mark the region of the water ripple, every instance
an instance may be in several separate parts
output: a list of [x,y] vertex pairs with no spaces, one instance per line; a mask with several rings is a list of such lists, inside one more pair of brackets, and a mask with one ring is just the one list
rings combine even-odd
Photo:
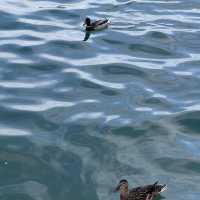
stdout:
[[[162,198],[173,199],[193,200],[199,198],[200,166],[200,137],[199,133],[200,95],[199,89],[200,81],[200,44],[199,40],[200,20],[200,9],[198,0],[161,0],[157,1],[149,0],[104,0],[100,1],[88,0],[70,0],[66,2],[62,0],[34,0],[5,0],[1,2],[0,13],[1,28],[0,33],[0,56],[1,60],[0,71],[0,129],[0,177],[0,199],[24,199],[33,200],[52,199],[63,200],[67,197],[71,199],[118,199],[118,195],[109,193],[121,178],[125,178],[129,180],[131,186],[146,184],[158,180],[162,183],[168,183],[169,191],[164,193]],[[106,18],[111,19],[111,26],[104,31],[92,33],[87,41],[83,41],[85,34],[82,24],[86,15],[93,19]]]
[[79,76],[79,78],[84,79],[82,80],[87,80],[87,81],[95,83],[95,84],[103,86],[108,88],[119,89],[123,89],[126,87],[123,84],[115,83],[108,82],[100,80],[99,80],[95,78],[90,74],[77,69],[71,68],[67,68],[69,69],[65,69],[64,72],[66,73],[70,73],[74,74],[73,73]]
[[35,83],[25,82],[13,81],[7,82],[9,81],[3,81],[1,82],[0,83],[0,87],[9,88],[19,88],[30,89],[40,87],[42,87],[40,88],[52,85],[56,83],[56,81],[43,81]]

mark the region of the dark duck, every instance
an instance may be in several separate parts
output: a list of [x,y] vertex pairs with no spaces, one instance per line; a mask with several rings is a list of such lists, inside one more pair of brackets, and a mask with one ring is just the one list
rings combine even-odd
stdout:
[[119,191],[120,193],[120,200],[154,200],[159,194],[167,189],[167,187],[165,184],[163,185],[158,184],[158,181],[153,184],[142,186],[130,189],[129,189],[128,185],[128,181],[124,179],[122,180],[121,180],[115,190],[114,190],[115,192]]
[[88,16],[85,20],[84,27],[85,25],[85,30],[88,31],[92,31],[101,30],[107,28],[109,26],[110,22],[108,19],[103,19],[92,22],[90,18]]

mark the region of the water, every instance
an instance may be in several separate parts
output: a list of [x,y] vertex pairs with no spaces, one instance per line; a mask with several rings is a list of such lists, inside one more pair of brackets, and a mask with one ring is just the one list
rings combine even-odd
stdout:
[[[200,194],[200,92],[199,88],[200,84],[200,7],[199,0],[137,0],[133,1],[119,0],[74,0],[69,1],[57,0],[53,1],[23,0],[3,0],[0,7],[0,114],[0,200],[60,200],[73,199],[90,200],[119,199],[118,195],[111,192],[121,178],[127,178],[132,186],[152,183],[159,179],[161,183],[167,183],[169,190],[163,193],[162,197],[167,199],[194,200],[198,199]],[[82,26],[85,15],[95,19],[107,17],[113,23],[108,30],[91,34],[87,42],[83,42],[85,33]]]

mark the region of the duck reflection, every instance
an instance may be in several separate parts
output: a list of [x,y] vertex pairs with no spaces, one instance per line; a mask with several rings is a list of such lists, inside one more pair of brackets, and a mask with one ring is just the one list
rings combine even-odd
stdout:
[[89,38],[91,34],[91,32],[90,31],[86,31],[85,34],[83,41],[87,41]]

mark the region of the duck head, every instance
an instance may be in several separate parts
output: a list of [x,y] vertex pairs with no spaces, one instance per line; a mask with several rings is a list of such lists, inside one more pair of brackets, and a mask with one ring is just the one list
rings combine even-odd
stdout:
[[91,20],[88,16],[85,20],[84,24],[82,25],[90,26],[91,24]]
[[128,181],[125,179],[121,179],[123,180],[120,180],[119,184],[117,186],[114,191],[114,192],[118,192],[119,191],[120,192],[120,196],[126,197],[127,196],[129,192],[128,187]]

